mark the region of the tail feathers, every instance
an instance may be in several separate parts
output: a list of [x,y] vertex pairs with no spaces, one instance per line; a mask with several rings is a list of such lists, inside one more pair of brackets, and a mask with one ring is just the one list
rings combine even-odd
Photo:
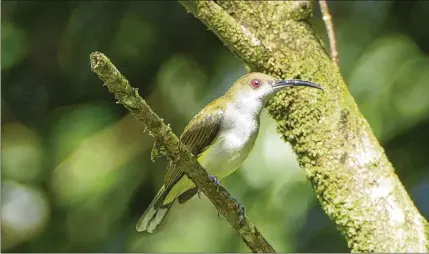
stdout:
[[136,230],[139,232],[147,231],[149,233],[155,233],[162,225],[166,217],[174,202],[174,201],[166,205],[162,204],[164,199],[166,195],[164,186],[163,186],[142,216],[140,218],[136,226]]

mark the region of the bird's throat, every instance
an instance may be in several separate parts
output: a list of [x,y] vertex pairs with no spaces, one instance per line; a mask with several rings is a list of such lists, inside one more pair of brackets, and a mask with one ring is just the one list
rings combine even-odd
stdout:
[[231,110],[229,111],[237,112],[236,114],[242,115],[243,117],[258,118],[259,120],[259,116],[262,110],[264,105],[262,100],[258,98],[256,98],[250,94],[241,94],[236,97],[232,102],[228,103],[226,107],[226,111]]

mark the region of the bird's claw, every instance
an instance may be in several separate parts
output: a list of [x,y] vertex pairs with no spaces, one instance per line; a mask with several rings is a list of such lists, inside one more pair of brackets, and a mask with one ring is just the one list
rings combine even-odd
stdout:
[[[209,174],[209,178],[213,181],[217,188],[217,192],[219,190],[220,182],[215,176]],[[199,189],[198,188],[197,194],[199,198],[200,200],[201,198],[201,192],[203,192]]]
[[242,220],[243,221],[245,214],[245,210],[244,206],[238,203],[237,206],[238,206],[238,210],[237,211],[239,215],[239,219],[238,224],[241,224]]
[[[244,206],[239,203],[238,200],[231,196],[230,198],[233,200],[237,207],[237,212],[239,216],[239,219],[238,224],[241,224],[242,220],[243,221],[245,214],[245,210]],[[219,190],[220,182],[215,176],[211,175],[209,175],[210,178],[214,183],[217,187],[218,192]],[[219,219],[221,219],[221,215],[218,210],[218,215]],[[198,196],[200,197],[200,191],[201,193],[200,189],[198,192]]]
[[[239,223],[240,225],[243,220],[245,216],[245,207],[238,202],[238,200],[233,197],[229,197],[233,200],[237,207],[237,212],[239,217],[238,221],[238,225]],[[220,212],[218,210],[218,215],[219,219],[222,219]]]
[[209,175],[209,178],[213,181],[217,188],[217,191],[219,191],[220,182],[215,176],[211,175]]
[[245,208],[242,204],[238,202],[238,200],[233,197],[231,197],[231,198],[235,203],[237,207],[237,212],[239,216],[238,224],[241,224],[242,220],[243,221],[245,214]]

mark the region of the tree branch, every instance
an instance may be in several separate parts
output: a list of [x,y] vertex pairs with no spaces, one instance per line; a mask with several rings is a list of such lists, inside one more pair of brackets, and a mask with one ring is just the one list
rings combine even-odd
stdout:
[[322,207],[344,236],[353,252],[429,252],[428,236],[428,223],[420,214],[396,175],[392,166],[366,120],[360,112],[353,98],[350,94],[336,66],[329,58],[308,21],[312,13],[312,1],[194,1],[184,0],[179,2],[210,29],[236,54],[244,61],[250,70],[263,72],[284,79],[297,77],[323,85],[327,93],[319,94],[309,90],[287,89],[279,93],[267,106],[270,114],[277,122],[279,132],[284,140],[290,142],[297,155],[300,166],[304,169]]
[[334,27],[331,14],[330,14],[328,5],[326,0],[319,0],[319,3],[322,15],[322,18],[325,23],[325,26],[327,30],[330,47],[331,58],[333,62],[337,64],[338,67],[339,65],[339,55],[335,33]]
[[252,222],[245,217],[240,221],[237,205],[235,201],[231,199],[231,195],[221,186],[216,186],[212,180],[196,159],[180,141],[176,135],[163,122],[151,109],[148,105],[138,94],[137,89],[131,87],[128,82],[106,56],[99,52],[95,52],[90,55],[91,68],[105,84],[110,92],[115,95],[115,98],[129,110],[134,117],[143,123],[151,135],[155,138],[156,142],[164,147],[170,160],[177,165],[181,165],[182,169],[187,175],[208,198],[233,227],[250,249],[254,252],[275,253],[274,249],[264,238]]

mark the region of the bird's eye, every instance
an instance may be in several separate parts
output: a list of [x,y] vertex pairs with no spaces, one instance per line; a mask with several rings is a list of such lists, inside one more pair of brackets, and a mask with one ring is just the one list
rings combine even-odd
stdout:
[[250,85],[254,88],[259,88],[261,84],[260,80],[256,79],[254,79],[250,81]]

